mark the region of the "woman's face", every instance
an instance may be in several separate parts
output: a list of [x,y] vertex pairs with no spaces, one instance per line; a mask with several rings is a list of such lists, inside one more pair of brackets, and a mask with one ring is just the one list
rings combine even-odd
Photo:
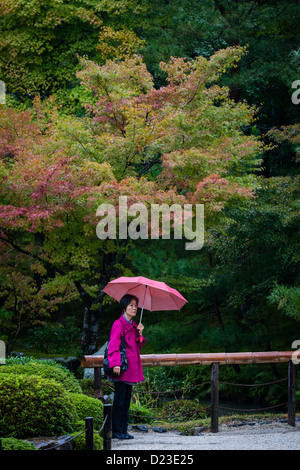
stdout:
[[126,308],[125,313],[128,317],[132,318],[136,315],[137,311],[137,303],[135,299],[132,299],[129,304]]

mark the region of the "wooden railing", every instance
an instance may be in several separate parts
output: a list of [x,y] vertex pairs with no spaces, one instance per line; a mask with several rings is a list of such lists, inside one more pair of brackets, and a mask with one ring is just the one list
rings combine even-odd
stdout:
[[[295,383],[296,379],[295,366],[293,359],[294,351],[269,351],[267,352],[204,353],[172,354],[155,354],[141,355],[142,367],[166,366],[193,365],[211,365],[211,432],[218,432],[219,387],[219,365],[226,364],[280,363],[284,362],[288,364],[288,424],[295,427]],[[95,396],[101,399],[103,396],[101,388],[101,368],[103,365],[103,356],[88,355],[82,358],[81,364],[83,368],[94,368],[94,384]]]
[[[289,352],[270,351],[268,352],[249,352],[227,353],[196,353],[174,354],[155,354],[141,355],[142,364],[147,367],[160,366],[191,365],[195,364],[204,365],[209,365],[216,362],[220,364],[262,363],[287,362],[292,359],[292,355],[296,352]],[[81,361],[81,364],[83,368],[103,367],[103,356],[89,355],[91,356],[84,356]]]

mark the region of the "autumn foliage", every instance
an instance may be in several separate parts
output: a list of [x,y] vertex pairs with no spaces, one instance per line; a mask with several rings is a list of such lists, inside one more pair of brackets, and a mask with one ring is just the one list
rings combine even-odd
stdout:
[[0,215],[1,219],[0,238],[1,274],[6,302],[4,307],[31,322],[36,315],[45,316],[60,303],[79,297],[90,300],[85,306],[85,320],[87,324],[100,306],[102,283],[107,279],[108,271],[104,261],[107,253],[122,251],[117,241],[98,240],[95,233],[97,206],[104,202],[118,203],[118,196],[126,195],[130,206],[133,202],[156,203],[204,204],[206,229],[223,220],[222,211],[226,204],[235,204],[241,199],[254,197],[253,187],[258,184],[255,174],[261,163],[262,144],[256,137],[247,135],[247,128],[255,118],[257,110],[243,102],[234,102],[229,96],[229,88],[218,86],[218,80],[225,71],[235,66],[246,51],[240,47],[230,47],[214,54],[209,60],[202,57],[191,60],[172,57],[170,61],[160,65],[167,78],[167,85],[157,89],[140,55],[131,55],[123,60],[108,60],[101,66],[85,58],[81,58],[81,68],[77,74],[83,88],[91,93],[92,98],[85,104],[86,114],[81,118],[64,114],[53,98],[42,102],[38,97],[29,111],[18,111],[1,105],[0,150]]

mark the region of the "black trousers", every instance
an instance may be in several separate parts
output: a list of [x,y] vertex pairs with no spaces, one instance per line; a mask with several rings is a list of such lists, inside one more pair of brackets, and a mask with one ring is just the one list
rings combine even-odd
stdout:
[[112,411],[112,433],[127,433],[128,420],[129,410],[131,398],[132,389],[132,385],[129,385],[124,382],[120,381],[114,381],[115,388],[113,404]]

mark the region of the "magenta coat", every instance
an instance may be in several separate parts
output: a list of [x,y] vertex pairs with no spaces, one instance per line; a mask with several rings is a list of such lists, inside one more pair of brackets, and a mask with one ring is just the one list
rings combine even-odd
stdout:
[[128,369],[120,374],[119,376],[115,376],[118,380],[135,383],[139,382],[144,380],[144,376],[142,366],[140,355],[140,349],[146,343],[146,338],[142,336],[142,342],[137,342],[136,340],[139,336],[137,325],[133,320],[131,324],[122,316],[113,323],[111,330],[108,351],[108,355],[109,367],[121,366],[121,361],[119,348],[121,344],[121,338],[125,333],[125,341],[128,364]]

